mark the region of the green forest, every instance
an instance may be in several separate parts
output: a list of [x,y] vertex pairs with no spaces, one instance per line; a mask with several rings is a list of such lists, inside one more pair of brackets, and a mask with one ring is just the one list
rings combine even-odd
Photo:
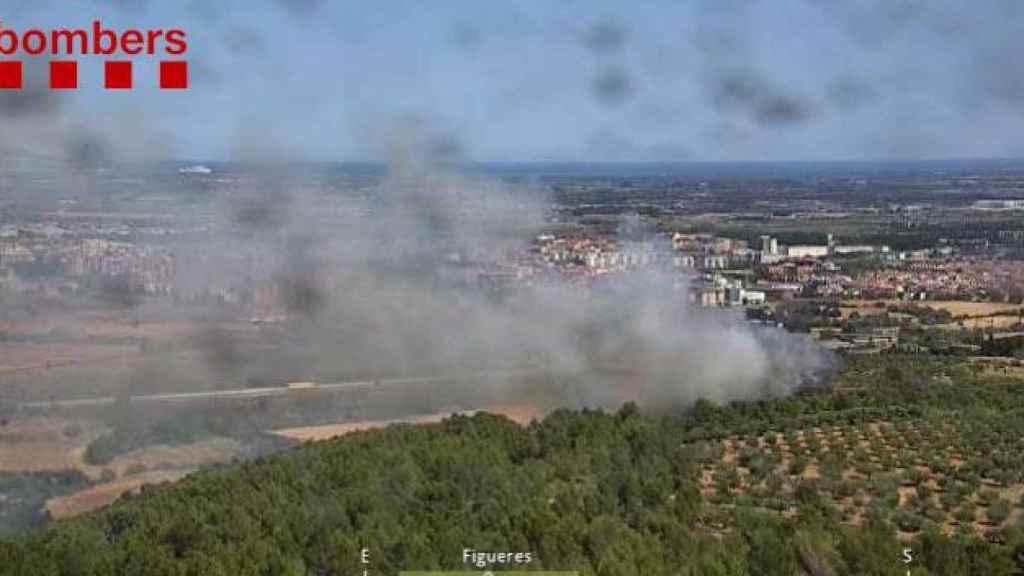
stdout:
[[371,574],[396,574],[400,570],[474,570],[461,562],[463,550],[532,552],[528,570],[577,570],[582,575],[618,576],[697,575],[977,575],[1024,574],[1024,533],[1022,529],[1024,465],[1024,390],[1019,379],[977,369],[955,358],[886,355],[849,358],[833,385],[788,397],[719,405],[704,401],[683,412],[649,413],[629,404],[614,412],[560,410],[526,428],[492,414],[454,417],[436,426],[397,425],[302,447],[248,462],[202,471],[172,485],[150,487],[99,512],[49,525],[0,544],[0,575],[361,575],[360,549],[372,550]]

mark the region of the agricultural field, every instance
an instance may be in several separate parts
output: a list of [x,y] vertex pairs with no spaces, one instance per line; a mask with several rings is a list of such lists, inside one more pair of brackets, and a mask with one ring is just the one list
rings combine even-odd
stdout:
[[[258,346],[259,328],[248,321],[198,321],[156,304],[129,310],[90,305],[69,309],[41,307],[31,313],[16,309],[0,310],[0,401],[39,401],[119,394],[128,391],[135,393],[157,389],[164,392],[197,390],[244,385],[246,376],[219,369],[217,353],[230,354]],[[224,345],[222,336],[230,336],[231,346]],[[201,315],[201,310],[190,313]]]
[[990,316],[972,317],[960,319],[953,323],[941,326],[941,328],[952,329],[961,329],[998,330],[1006,330],[1013,331],[1020,330],[1023,324],[1019,316],[1011,315],[999,315],[995,316]]
[[861,316],[874,315],[886,313],[890,308],[900,308],[910,304],[935,310],[948,312],[955,320],[975,320],[985,318],[1005,319],[1011,323],[1019,322],[1019,314],[1024,313],[1024,309],[1021,305],[995,302],[943,301],[939,300],[933,301],[926,300],[909,302],[897,300],[852,300],[843,302],[841,308],[842,318],[847,319],[855,312]]
[[947,311],[955,317],[966,317],[971,318],[998,315],[1004,315],[1013,316],[1021,313],[1024,309],[1021,305],[995,302],[940,301],[923,301],[919,304],[933,309]]
[[984,535],[1021,522],[1024,488],[1019,471],[1024,470],[1024,437],[1005,434],[1006,422],[995,421],[973,422],[935,417],[927,420],[880,421],[823,426],[755,436],[732,436],[722,441],[702,445],[702,493],[711,503],[723,506],[752,506],[777,511],[781,516],[796,514],[803,499],[814,498],[833,520],[857,527],[869,519],[892,522],[906,539],[916,534],[929,522],[950,535],[956,530],[970,530]]
[[70,470],[82,471],[85,465],[82,459],[82,454],[90,443],[108,430],[107,426],[94,420],[73,419],[45,417],[18,419],[0,428],[0,473],[9,472],[58,472]]
[[[832,522],[848,526],[889,525],[902,540],[909,541],[926,530],[937,530],[946,535],[973,534],[998,542],[1003,531],[1024,525],[1024,393],[1017,373],[974,369],[968,364],[949,360],[917,359],[901,367],[908,357],[882,355],[871,359],[850,358],[839,384],[846,391],[833,396],[844,408],[796,418],[782,413],[744,423],[742,433],[715,432],[688,445],[700,465],[701,493],[722,526],[740,509],[760,510],[789,520],[813,511]],[[893,401],[884,401],[879,395],[886,388]]]
[[22,372],[38,371],[59,367],[74,366],[87,363],[108,362],[135,355],[138,351],[138,346],[109,345],[65,344],[4,343],[0,345],[0,374]]
[[196,442],[178,445],[150,445],[116,456],[101,464],[88,462],[88,449],[93,443],[111,433],[111,427],[98,420],[41,416],[17,419],[0,429],[0,501],[10,508],[9,514],[0,514],[0,533],[43,521],[39,514],[44,507],[51,517],[68,517],[109,504],[125,493],[137,490],[141,485],[175,480],[202,467],[230,462],[233,458],[246,456],[245,447],[235,439],[220,437],[204,438]]
[[126,494],[137,492],[145,485],[157,485],[178,480],[195,471],[195,467],[178,469],[144,472],[123,478],[102,483],[74,493],[49,499],[45,505],[47,514],[53,519],[63,519],[72,517],[107,506]]

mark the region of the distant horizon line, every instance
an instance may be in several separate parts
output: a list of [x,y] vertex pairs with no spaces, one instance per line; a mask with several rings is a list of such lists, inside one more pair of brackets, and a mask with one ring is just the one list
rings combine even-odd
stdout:
[[[454,166],[515,165],[690,165],[713,164],[890,164],[968,162],[1024,162],[1024,157],[953,157],[918,158],[832,159],[751,160],[556,160],[471,160],[455,162],[437,162],[438,165]],[[126,161],[117,163],[130,164],[147,164],[145,163],[198,165],[205,164],[342,164],[387,166],[391,163],[386,160],[360,159],[333,160],[325,159],[314,160],[298,159],[267,161],[268,160],[182,158],[176,159],[149,161]]]

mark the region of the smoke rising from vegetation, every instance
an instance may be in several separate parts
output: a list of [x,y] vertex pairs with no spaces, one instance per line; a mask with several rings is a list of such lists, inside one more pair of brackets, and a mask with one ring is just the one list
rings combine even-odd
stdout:
[[[507,288],[481,289],[491,278],[479,271],[492,269],[547,228],[544,191],[440,169],[427,139],[414,127],[405,124],[391,134],[391,162],[387,175],[366,194],[323,197],[324,191],[282,181],[269,170],[260,171],[274,193],[251,190],[247,201],[224,205],[224,253],[243,253],[271,264],[261,273],[279,289],[279,302],[289,316],[286,352],[273,362],[275,370],[293,380],[324,374],[348,374],[372,378],[445,375],[499,374],[476,382],[496,400],[509,400],[522,393],[499,375],[509,371],[534,371],[550,375],[547,387],[535,398],[549,406],[614,406],[634,400],[651,409],[686,404],[702,397],[720,401],[787,394],[799,386],[819,379],[831,368],[832,358],[802,337],[776,330],[750,327],[739,315],[703,310],[690,303],[684,282],[666,264],[582,289],[563,280],[520,278]],[[252,361],[230,343],[208,344],[231,335],[211,330],[201,340],[214,352],[214,369],[229,372],[232,365]],[[626,219],[618,236],[623,250],[659,242],[638,216]],[[213,258],[201,268],[223,274],[234,268]],[[668,247],[656,247],[656,253],[667,254]]]

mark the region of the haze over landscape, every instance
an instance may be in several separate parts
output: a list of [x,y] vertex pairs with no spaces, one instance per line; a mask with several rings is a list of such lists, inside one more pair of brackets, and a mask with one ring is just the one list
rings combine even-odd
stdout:
[[[0,574],[390,574],[517,570],[603,576],[643,574],[1024,574],[1024,219],[1024,71],[1017,62],[1024,5],[1014,2],[753,0],[697,3],[519,2],[363,3],[292,0],[203,2],[10,0],[0,8],[0,62],[22,61],[25,86],[0,89]],[[4,48],[15,33],[70,29],[165,38],[171,28],[188,38],[184,53],[111,54],[30,55]],[[104,89],[105,59],[132,59],[134,88]],[[52,89],[50,60],[78,60],[78,88]],[[163,89],[159,60],[187,61],[188,89]]]
[[[189,33],[193,87],[182,94],[140,88],[128,93],[106,93],[98,82],[99,62],[83,59],[82,88],[68,99],[67,122],[109,137],[108,146],[129,157],[205,159],[293,158],[311,160],[386,160],[388,128],[398,119],[416,118],[428,125],[439,144],[479,161],[693,160],[806,160],[1020,156],[1022,89],[1012,56],[1022,49],[1016,29],[1022,8],[1016,2],[896,1],[865,0],[841,5],[805,0],[649,4],[629,7],[613,2],[504,3],[485,7],[473,2],[448,2],[428,7],[416,2],[393,2],[369,11],[358,3],[299,0],[160,3],[142,0],[66,3],[13,0],[5,5],[3,26],[21,29],[88,25],[97,18],[109,27],[181,28]],[[17,145],[29,147],[42,130],[38,120]],[[139,66],[140,87],[157,72],[151,66]]]

